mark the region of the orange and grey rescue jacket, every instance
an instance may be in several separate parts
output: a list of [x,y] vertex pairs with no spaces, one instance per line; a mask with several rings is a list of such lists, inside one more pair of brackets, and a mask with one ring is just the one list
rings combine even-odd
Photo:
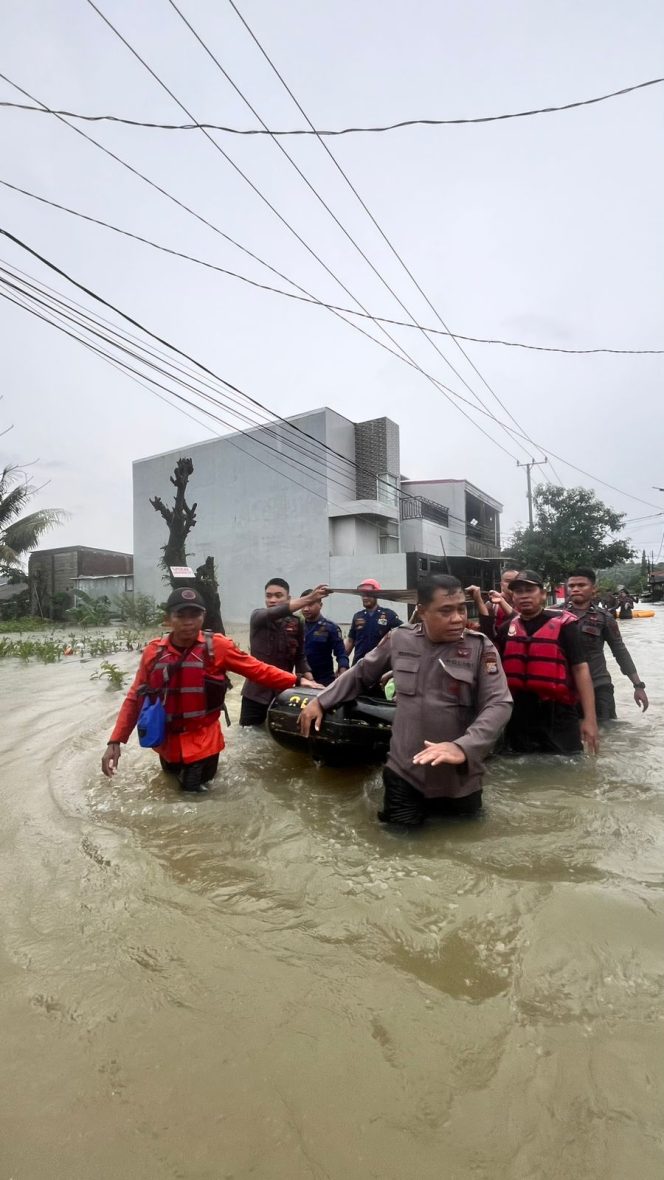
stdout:
[[533,634],[529,636],[519,616],[514,616],[509,626],[501,660],[511,692],[531,692],[541,699],[574,706],[578,700],[570,665],[560,642],[562,628],[576,621],[576,617],[569,612],[563,611],[558,615],[549,619]]

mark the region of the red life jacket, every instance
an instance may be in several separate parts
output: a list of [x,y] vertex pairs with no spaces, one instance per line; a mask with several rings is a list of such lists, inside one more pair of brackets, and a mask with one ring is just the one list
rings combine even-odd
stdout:
[[509,626],[502,661],[511,692],[531,692],[541,699],[574,706],[578,699],[569,663],[560,642],[560,634],[563,627],[577,620],[570,612],[564,611],[559,615],[550,618],[532,636],[528,635],[519,615],[514,615]]
[[149,691],[161,694],[165,706],[168,731],[173,734],[197,730],[218,720],[224,704],[225,693],[228,682],[226,675],[212,676],[206,670],[214,655],[212,632],[206,632],[204,641],[197,641],[182,657],[166,645],[160,648],[149,675]]

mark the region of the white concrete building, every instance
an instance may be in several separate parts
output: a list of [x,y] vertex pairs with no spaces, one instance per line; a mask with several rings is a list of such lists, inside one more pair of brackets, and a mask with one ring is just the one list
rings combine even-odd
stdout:
[[[189,456],[195,465],[186,500],[197,503],[197,522],[188,540],[188,561],[193,568],[212,554],[217,564],[224,622],[245,623],[252,608],[263,603],[264,583],[273,576],[286,578],[294,595],[319,582],[350,588],[366,577],[376,578],[385,588],[413,587],[425,573],[451,572],[488,586],[494,584],[499,559],[499,503],[463,480],[415,481],[401,479],[399,456],[399,427],[386,417],[355,424],[327,407],[243,433],[232,434],[134,462],[134,574],[136,591],[164,599],[167,593],[159,563],[167,526],[149,502],[156,495],[171,504],[174,490],[169,481],[178,457]],[[359,603],[348,595],[338,595],[327,602],[325,611],[339,623],[347,623]],[[406,618],[407,607],[397,608]]]

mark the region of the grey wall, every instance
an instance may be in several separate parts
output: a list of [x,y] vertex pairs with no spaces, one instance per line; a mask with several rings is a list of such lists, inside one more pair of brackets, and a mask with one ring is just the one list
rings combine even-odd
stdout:
[[[354,476],[343,475],[341,461],[324,462],[320,451],[303,436],[294,448],[292,433],[275,423],[269,436],[260,430],[246,435],[225,437],[134,463],[134,518],[135,590],[163,598],[165,587],[158,564],[167,533],[165,523],[148,501],[156,494],[170,504],[174,490],[168,479],[179,456],[191,456],[195,467],[188,491],[188,503],[198,502],[197,523],[190,536],[189,564],[196,567],[209,553],[215,557],[220,584],[223,620],[233,623],[246,622],[251,610],[264,602],[264,584],[269,577],[280,576],[288,580],[295,595],[307,586],[329,580],[329,523],[327,513],[328,488],[333,477],[334,499],[342,502],[354,493]],[[293,419],[308,434],[327,442],[328,429],[336,450],[354,436],[354,425],[328,409]],[[261,437],[280,450],[280,458],[259,445]]]

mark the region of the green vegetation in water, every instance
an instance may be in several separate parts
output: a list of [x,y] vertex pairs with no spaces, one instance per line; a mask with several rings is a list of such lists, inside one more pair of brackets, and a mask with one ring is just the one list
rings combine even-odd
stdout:
[[16,658],[26,662],[33,658],[45,663],[55,663],[65,656],[83,659],[105,657],[121,652],[142,650],[146,640],[145,634],[135,630],[123,629],[116,632],[114,637],[102,635],[82,635],[70,632],[66,639],[61,634],[51,634],[47,636],[39,634],[28,635],[24,634],[14,636],[0,633],[0,658]]
[[17,658],[25,662],[32,658],[36,658],[43,663],[55,663],[64,655],[62,640],[53,637],[41,638],[20,638],[14,639],[4,636],[0,636],[0,658]]
[[47,629],[53,630],[53,624],[51,620],[45,620],[38,617],[27,616],[25,617],[1,620],[0,623],[0,635],[7,634],[22,634],[26,632],[38,631],[42,632]]
[[101,664],[99,669],[91,675],[90,680],[97,680],[108,679],[110,689],[121,690],[124,684],[125,673],[115,664],[105,660]]
[[66,611],[67,619],[72,622],[85,626],[103,626],[108,624],[112,615],[111,601],[105,596],[96,598],[77,588],[75,595],[77,602],[76,606]]
[[119,595],[114,601],[114,614],[118,615],[121,621],[136,631],[159,629],[163,623],[164,617],[164,608],[159,606],[153,596],[132,592]]

